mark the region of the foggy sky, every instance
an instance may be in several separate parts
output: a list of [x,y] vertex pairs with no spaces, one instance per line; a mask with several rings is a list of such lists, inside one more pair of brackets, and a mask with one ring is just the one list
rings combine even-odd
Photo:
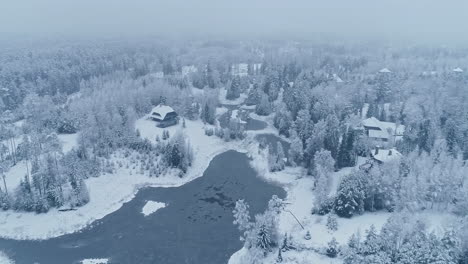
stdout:
[[70,35],[91,36],[172,34],[176,36],[185,35],[244,36],[305,37],[320,33],[324,33],[338,36],[420,40],[436,40],[441,42],[464,41],[468,40],[468,1],[464,0],[334,0],[235,0],[231,1],[221,0],[56,0],[0,0],[0,33],[8,33],[33,35]]

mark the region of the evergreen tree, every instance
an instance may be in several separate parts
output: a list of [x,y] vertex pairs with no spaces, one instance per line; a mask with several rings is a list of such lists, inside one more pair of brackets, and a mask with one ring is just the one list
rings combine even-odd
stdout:
[[276,108],[273,122],[275,127],[278,129],[279,133],[284,135],[288,137],[289,135],[289,131],[291,127],[292,121],[292,117],[290,113],[287,109],[285,104],[283,103]]
[[330,151],[331,152],[331,156],[336,160],[337,158],[339,146],[340,132],[339,121],[336,115],[332,114],[327,117],[326,124],[327,125],[326,134],[324,141],[324,147],[325,149]]
[[302,161],[303,155],[303,145],[302,141],[297,135],[297,134],[295,130],[291,130],[290,135],[291,133],[291,143],[288,155],[288,162],[293,166],[300,163]]
[[281,263],[283,261],[282,252],[282,251],[279,247],[278,251],[278,255],[276,261],[277,263]]
[[420,123],[418,133],[418,144],[420,151],[425,151],[428,153],[431,151],[434,145],[435,139],[435,128],[432,123],[429,119],[427,119],[423,121],[425,122]]
[[272,246],[272,242],[270,238],[270,234],[268,229],[265,224],[261,224],[257,233],[257,247],[263,250],[265,257],[270,250]]
[[361,214],[364,210],[364,201],[365,195],[364,188],[363,179],[359,172],[357,172],[344,177],[339,186],[335,203],[335,210],[337,214],[341,217],[345,217],[349,218],[357,214]]
[[239,98],[240,94],[241,84],[241,80],[239,76],[235,76],[231,82],[230,86],[228,87],[226,95],[226,99],[231,100],[235,100],[233,99]]
[[201,118],[205,123],[212,124],[212,126],[215,122],[215,111],[216,111],[215,107],[207,102],[205,102],[205,104],[202,110],[201,114]]
[[256,107],[255,112],[259,115],[265,116],[270,114],[272,110],[271,108],[271,104],[268,99],[268,97],[266,94],[262,94],[261,97],[259,104],[256,105]]
[[326,225],[329,230],[333,232],[338,230],[338,224],[336,215],[332,213],[330,213],[327,217],[327,221]]
[[326,252],[328,257],[335,258],[338,254],[339,250],[338,245],[338,243],[335,238],[331,238],[333,239],[327,244],[328,246]]
[[356,162],[357,154],[356,156],[355,145],[356,137],[355,133],[353,129],[349,128],[347,132],[343,134],[342,139],[339,150],[337,160],[337,168],[350,167],[355,166]]
[[449,118],[446,122],[445,126],[445,130],[447,146],[449,152],[453,157],[457,157],[459,148],[458,149],[458,144],[460,140],[460,134],[458,126],[456,122],[451,118]]

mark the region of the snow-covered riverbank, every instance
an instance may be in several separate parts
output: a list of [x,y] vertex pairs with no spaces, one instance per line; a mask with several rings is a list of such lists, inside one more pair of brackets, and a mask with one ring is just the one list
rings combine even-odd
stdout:
[[[239,142],[225,142],[214,136],[209,137],[204,134],[204,124],[200,121],[192,121],[186,120],[186,128],[182,128],[182,124],[168,128],[171,136],[179,129],[184,130],[187,135],[194,150],[195,158],[192,165],[182,179],[171,173],[156,178],[139,174],[131,168],[117,168],[115,173],[103,175],[97,178],[91,178],[86,180],[90,196],[90,203],[71,211],[62,212],[55,209],[43,214],[10,211],[0,211],[0,237],[16,239],[45,239],[77,231],[97,220],[119,209],[123,203],[130,201],[141,187],[147,186],[162,187],[174,187],[182,185],[198,177],[202,176],[213,157],[229,149],[235,149],[242,152]],[[142,118],[136,122],[136,127],[140,132],[142,136],[154,142],[157,134],[162,134],[162,129],[156,127],[153,121]],[[117,156],[113,158],[117,160],[124,158]]]

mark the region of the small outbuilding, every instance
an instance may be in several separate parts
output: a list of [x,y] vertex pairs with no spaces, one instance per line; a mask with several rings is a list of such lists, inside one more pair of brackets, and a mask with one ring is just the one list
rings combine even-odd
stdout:
[[178,115],[174,110],[172,107],[163,104],[159,104],[159,105],[153,108],[149,117],[153,120],[158,122],[158,127],[162,127],[162,128],[174,125],[178,123],[179,119]]
[[402,154],[395,149],[394,148],[388,149],[381,149],[377,147],[371,151],[371,156],[374,160],[380,164],[401,159],[402,155]]

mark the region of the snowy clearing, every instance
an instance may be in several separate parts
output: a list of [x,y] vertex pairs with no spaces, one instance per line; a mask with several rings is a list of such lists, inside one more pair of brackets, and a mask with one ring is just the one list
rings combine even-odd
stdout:
[[141,213],[145,216],[147,216],[154,213],[155,212],[160,209],[166,207],[166,204],[161,202],[152,201],[148,201],[142,209],[142,211]]
[[[12,193],[19,184],[21,180],[25,177],[27,170],[26,161],[20,161],[15,165],[10,168],[6,173],[5,171],[5,179],[7,188],[9,193]],[[4,184],[5,183],[1,182],[2,189],[4,188]],[[30,170],[31,165],[30,163],[28,165]]]
[[78,145],[78,133],[74,133],[76,134],[58,134],[58,137],[60,141],[62,144],[62,149],[63,153],[67,153],[68,152]]

